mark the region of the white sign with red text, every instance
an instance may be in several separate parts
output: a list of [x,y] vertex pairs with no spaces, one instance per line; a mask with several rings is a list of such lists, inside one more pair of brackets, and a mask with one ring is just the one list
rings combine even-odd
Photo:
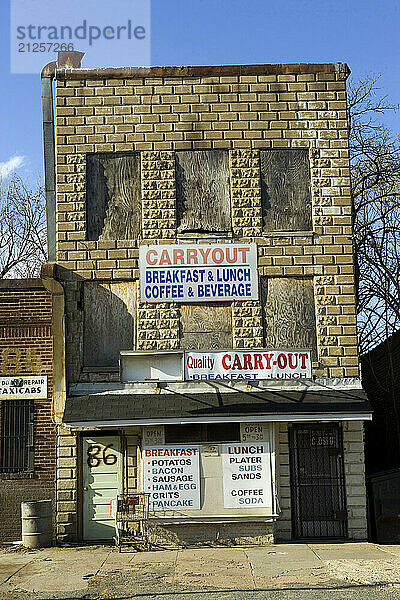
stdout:
[[272,496],[271,492],[272,486],[271,475],[269,442],[260,442],[258,443],[235,443],[222,445],[222,456],[224,503],[224,508],[239,508],[272,507]]
[[235,300],[258,300],[257,246],[253,243],[249,244],[193,244],[141,246],[139,250],[140,282],[140,298],[142,302],[203,302]]
[[200,490],[199,457],[200,452],[198,446],[169,446],[159,447],[155,446],[143,448],[144,491],[150,494],[150,509],[156,511],[175,511],[200,509]]
[[311,354],[309,350],[300,351],[283,351],[275,350],[243,351],[210,352],[192,351],[185,352],[185,380],[206,380],[257,379],[306,379],[311,378]]

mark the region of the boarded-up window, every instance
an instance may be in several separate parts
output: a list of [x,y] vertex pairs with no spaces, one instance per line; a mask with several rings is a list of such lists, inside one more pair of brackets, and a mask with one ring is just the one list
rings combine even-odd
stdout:
[[314,288],[312,279],[288,278],[262,278],[261,283],[264,324],[265,347],[273,349],[312,349],[314,360],[316,357],[316,325],[314,299]]
[[181,343],[181,348],[186,349],[210,350],[227,349],[232,348],[232,313],[230,304],[222,303],[214,303],[213,306],[187,305],[181,305],[181,328],[182,332]]
[[229,182],[229,161],[228,152],[223,150],[209,150],[205,151],[182,151],[175,154],[178,225],[178,232],[226,232],[231,230],[231,216]]
[[88,240],[96,240],[100,239],[107,240],[125,239],[130,240],[138,238],[140,231],[141,199],[140,164],[139,153],[127,155],[121,155],[99,154],[87,156],[86,175],[86,184],[87,236]]
[[85,282],[84,287],[84,366],[118,366],[119,354],[120,350],[134,349],[135,339],[136,291],[136,286],[135,282],[100,284],[93,282]]
[[312,207],[311,202],[309,158],[307,149],[272,149],[260,151],[261,180],[264,227],[267,232],[278,231],[304,231],[312,229]]

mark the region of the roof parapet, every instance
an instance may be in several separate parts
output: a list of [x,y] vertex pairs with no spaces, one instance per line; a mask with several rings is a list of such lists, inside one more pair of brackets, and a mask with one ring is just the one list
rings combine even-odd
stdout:
[[56,69],[56,78],[72,80],[85,79],[115,79],[153,77],[188,77],[242,75],[274,75],[339,73],[344,79],[351,73],[347,63],[293,63],[291,64],[267,64],[233,65],[185,66],[126,67],[114,67],[83,69],[71,67]]

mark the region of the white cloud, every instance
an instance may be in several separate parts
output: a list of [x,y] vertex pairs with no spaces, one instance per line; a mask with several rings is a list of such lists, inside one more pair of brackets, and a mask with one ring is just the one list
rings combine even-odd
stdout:
[[17,169],[21,167],[25,164],[25,156],[14,156],[9,158],[6,162],[0,162],[0,178],[4,178]]

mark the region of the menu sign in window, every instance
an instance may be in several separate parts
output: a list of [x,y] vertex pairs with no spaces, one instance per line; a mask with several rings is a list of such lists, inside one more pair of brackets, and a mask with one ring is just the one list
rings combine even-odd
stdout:
[[224,501],[224,508],[251,508],[272,507],[270,455],[270,448],[268,442],[258,443],[235,443],[222,445],[222,458]]
[[150,510],[159,511],[175,511],[200,509],[199,446],[181,446],[155,447],[144,447],[143,452],[144,484],[144,491],[150,494]]
[[243,300],[258,300],[257,246],[253,243],[249,244],[193,244],[141,246],[139,250],[140,280],[140,298],[142,302],[201,302]]

